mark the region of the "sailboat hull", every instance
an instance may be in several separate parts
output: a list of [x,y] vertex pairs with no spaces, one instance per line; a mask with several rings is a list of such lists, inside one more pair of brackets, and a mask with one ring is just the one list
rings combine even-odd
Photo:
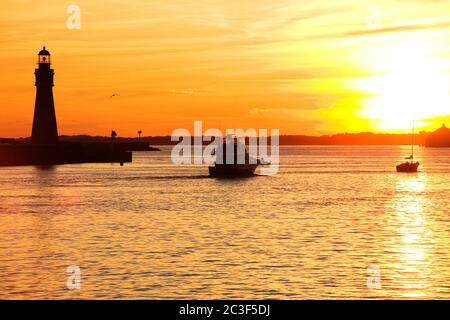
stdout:
[[406,162],[397,166],[397,172],[416,172],[418,171],[419,163],[420,162]]

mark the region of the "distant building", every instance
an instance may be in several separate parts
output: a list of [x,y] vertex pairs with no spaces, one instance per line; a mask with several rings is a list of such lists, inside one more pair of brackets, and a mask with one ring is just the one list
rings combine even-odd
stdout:
[[442,127],[435,131],[429,134],[426,139],[426,147],[450,147],[450,129],[445,126],[447,125],[443,124]]

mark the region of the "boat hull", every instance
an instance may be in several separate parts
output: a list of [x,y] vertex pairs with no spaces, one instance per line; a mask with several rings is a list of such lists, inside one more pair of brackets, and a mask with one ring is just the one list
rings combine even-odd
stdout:
[[258,164],[250,164],[246,165],[216,165],[213,167],[208,167],[210,176],[215,177],[229,178],[242,177],[250,177],[255,175],[255,171],[258,165]]
[[420,162],[406,162],[397,166],[397,172],[416,172],[418,171],[419,163]]

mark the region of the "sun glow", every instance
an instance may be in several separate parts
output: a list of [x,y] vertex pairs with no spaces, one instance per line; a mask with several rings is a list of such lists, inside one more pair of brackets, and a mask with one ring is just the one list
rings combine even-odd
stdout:
[[363,90],[370,95],[361,102],[365,107],[362,111],[363,116],[374,120],[380,130],[407,130],[411,128],[412,121],[415,120],[418,127],[426,126],[432,118],[448,114],[450,107],[450,101],[449,88],[450,78],[445,75],[445,61],[436,55],[437,48],[426,43],[407,43],[401,42],[394,45],[383,47],[373,53],[373,64],[380,76],[361,80],[360,84]]

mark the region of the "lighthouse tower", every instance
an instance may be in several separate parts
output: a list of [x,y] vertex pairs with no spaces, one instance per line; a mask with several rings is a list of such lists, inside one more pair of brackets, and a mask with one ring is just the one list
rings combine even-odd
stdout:
[[51,63],[50,58],[50,53],[43,46],[43,50],[40,51],[38,55],[38,67],[35,71],[36,83],[36,95],[34,115],[31,141],[33,144],[48,145],[56,144],[58,141],[58,136],[56,119],[52,89],[54,84],[53,85],[54,70],[50,68]]

